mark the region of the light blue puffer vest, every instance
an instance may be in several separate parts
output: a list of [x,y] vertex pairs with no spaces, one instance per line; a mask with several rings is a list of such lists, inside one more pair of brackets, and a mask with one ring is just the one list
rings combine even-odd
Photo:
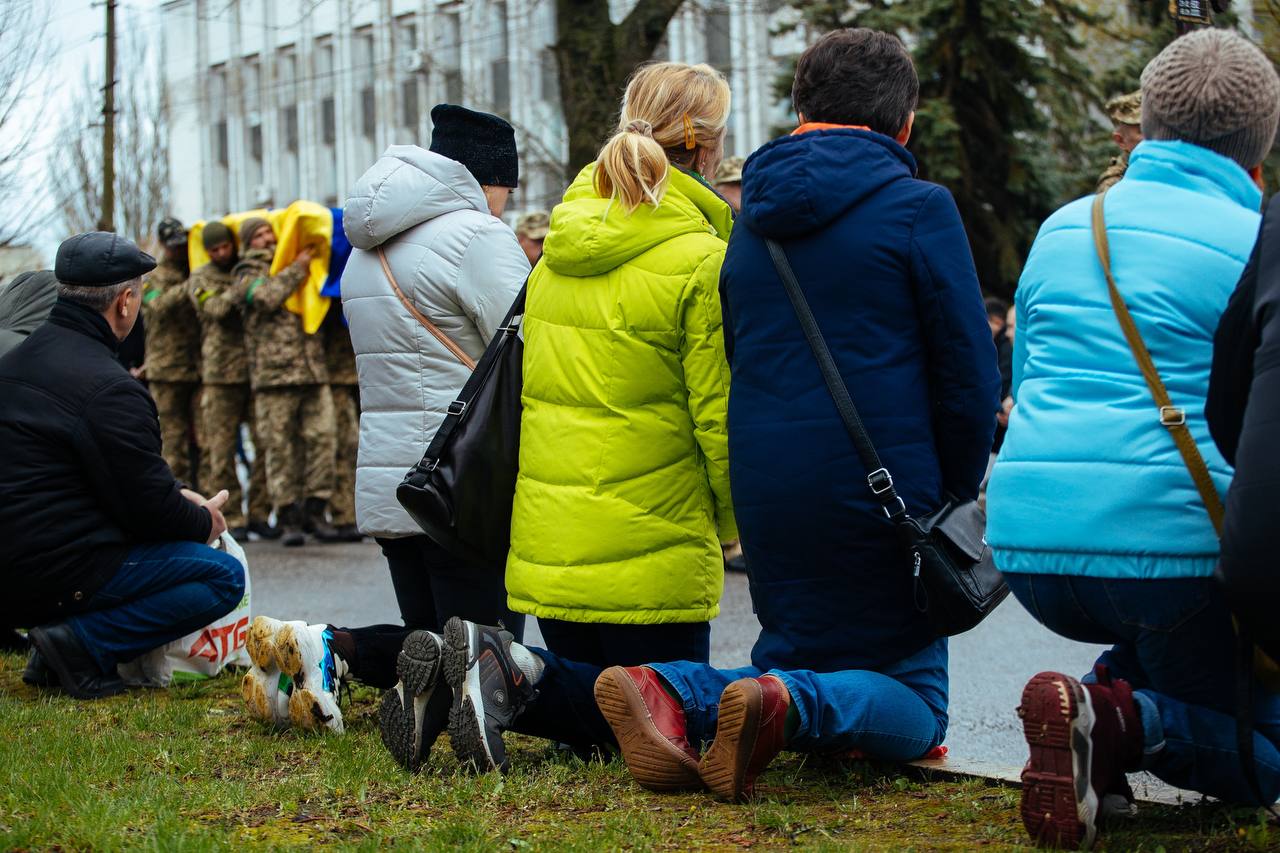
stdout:
[[[1092,196],[1068,204],[1046,220],[1033,246],[1016,294],[1017,323],[1013,391],[1016,405],[988,493],[988,538],[1002,571],[1112,578],[1173,578],[1211,575],[1219,546],[1203,502],[1157,410],[1113,312],[1090,230]],[[1188,423],[1223,497],[1233,473],[1210,439],[1204,414],[1214,331],[1257,238],[1261,193],[1246,171],[1229,159],[1189,143],[1146,140],[1134,150],[1126,177],[1107,194],[1105,207],[1114,276],[1175,404],[1184,409]]]

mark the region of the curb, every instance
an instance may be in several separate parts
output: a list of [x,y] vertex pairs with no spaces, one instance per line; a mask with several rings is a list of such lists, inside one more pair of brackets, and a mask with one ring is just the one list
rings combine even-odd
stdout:
[[[1021,788],[1020,776],[1022,768],[977,759],[950,757],[941,759],[920,760],[908,762],[906,766],[910,772],[926,781],[936,778],[954,781],[969,779],[981,779],[998,786],[1016,788]],[[1209,799],[1201,794],[1172,787],[1147,773],[1129,775],[1130,782],[1138,802],[1175,806],[1200,803]]]

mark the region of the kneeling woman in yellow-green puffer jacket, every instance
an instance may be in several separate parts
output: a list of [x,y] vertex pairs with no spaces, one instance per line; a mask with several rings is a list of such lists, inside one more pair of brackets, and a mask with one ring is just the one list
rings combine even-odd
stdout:
[[737,537],[728,483],[726,416],[729,374],[723,346],[718,281],[732,222],[731,208],[702,178],[713,176],[721,158],[731,91],[721,74],[708,66],[664,62],[640,68],[627,87],[617,133],[602,148],[597,162],[584,168],[553,212],[542,260],[529,280],[526,312],[522,433],[507,581],[510,608],[536,616],[550,651],[575,660],[605,665],[708,658],[710,620],[717,615],[723,586],[721,541]]
[[[722,541],[737,537],[729,489],[726,420],[730,376],[723,345],[718,281],[732,222],[731,208],[706,182],[720,163],[731,92],[723,76],[709,66],[660,62],[637,70],[627,87],[617,131],[554,208],[542,258],[529,280],[523,332],[525,342],[520,453],[506,580],[510,610],[536,615],[549,651],[526,648],[498,629],[455,620],[444,630],[445,666],[454,694],[448,725],[455,751],[463,762],[485,770],[507,765],[501,732],[509,729],[583,747],[615,741],[592,696],[596,678],[605,666],[676,660],[708,661],[710,620],[717,615],[723,586]],[[441,724],[429,711],[418,742],[428,743]]]

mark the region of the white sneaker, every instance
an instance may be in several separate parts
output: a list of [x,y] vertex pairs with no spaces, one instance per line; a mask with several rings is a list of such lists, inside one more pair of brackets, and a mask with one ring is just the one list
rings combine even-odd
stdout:
[[241,692],[250,716],[280,728],[288,727],[289,722],[288,699],[293,686],[290,677],[282,673],[276,661],[274,646],[275,634],[286,623],[261,615],[256,617],[250,627],[245,644],[252,663],[249,671],[242,677]]
[[342,716],[338,701],[338,692],[347,673],[347,663],[332,653],[329,643],[331,636],[328,626],[323,624],[309,625],[299,622],[290,622],[282,625],[274,634],[274,657],[281,671],[292,679],[293,688],[288,700],[288,716],[293,725],[308,730],[325,728],[340,735],[344,731]]
[[289,697],[290,679],[277,668],[264,670],[254,664],[242,678],[241,692],[250,716],[279,728],[286,728],[289,723],[288,701]]

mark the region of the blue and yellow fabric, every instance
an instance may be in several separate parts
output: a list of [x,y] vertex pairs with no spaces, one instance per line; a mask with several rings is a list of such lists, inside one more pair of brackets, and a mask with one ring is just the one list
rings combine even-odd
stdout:
[[[342,211],[301,199],[284,208],[238,212],[220,218],[237,235],[240,223],[251,217],[260,217],[269,221],[277,235],[278,249],[270,271],[273,275],[291,263],[305,245],[315,250],[308,278],[288,300],[284,307],[302,317],[305,331],[313,335],[320,327],[329,309],[331,300],[341,296],[340,282],[351,248],[342,229]],[[188,242],[190,263],[192,270],[209,262],[209,258],[203,247],[201,236],[205,222],[199,220],[191,229]]]

